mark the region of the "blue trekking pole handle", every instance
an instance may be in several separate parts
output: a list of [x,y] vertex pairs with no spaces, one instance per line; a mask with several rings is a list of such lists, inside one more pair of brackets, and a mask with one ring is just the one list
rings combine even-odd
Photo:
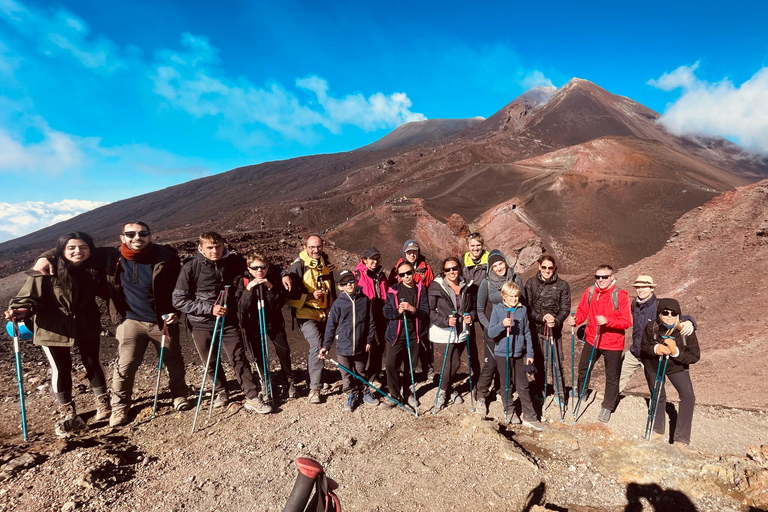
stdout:
[[28,441],[25,400],[23,386],[23,378],[21,361],[20,342],[20,335],[17,321],[15,316],[12,321],[13,325],[15,362],[19,395],[21,420],[23,437],[24,441]]
[[600,325],[598,325],[596,331],[594,342],[584,382],[582,389],[580,393],[578,403],[576,409],[574,413],[574,423],[578,421],[579,412],[585,390],[587,385],[589,381],[589,375],[591,370],[593,358],[597,347],[600,331]]
[[[410,346],[410,342],[408,330],[407,325],[407,321],[406,314],[407,313],[403,312],[403,324],[406,336],[406,341],[409,364],[409,367],[412,385],[412,392],[414,400],[416,416],[418,417],[418,402],[416,392],[414,375],[413,370],[413,364]],[[401,304],[405,300],[401,299]]]
[[433,415],[437,412],[438,401],[441,390],[445,367],[447,359],[448,353],[451,341],[451,335],[455,332],[452,328],[451,330],[449,330],[448,340],[446,344],[444,356],[441,370],[439,382],[432,413]]
[[163,333],[161,339],[160,354],[159,352],[158,372],[156,382],[156,386],[151,417],[152,420],[155,416],[157,403],[158,399],[159,389],[161,374],[163,359],[164,350],[166,341],[167,331],[167,322],[169,315],[167,314],[162,316],[163,321],[164,319],[163,328]]
[[[219,334],[216,363],[214,373],[214,378],[212,384],[212,388],[208,418],[210,420],[212,413],[214,398],[214,393],[217,380],[219,365],[220,367],[220,357],[223,338],[223,333],[225,326],[226,316],[226,312],[221,318]],[[229,292],[231,285],[225,285],[222,307],[226,308]]]

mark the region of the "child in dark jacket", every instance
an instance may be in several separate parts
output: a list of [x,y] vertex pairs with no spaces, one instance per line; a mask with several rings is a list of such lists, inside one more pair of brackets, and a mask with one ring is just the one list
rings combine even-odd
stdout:
[[[319,352],[319,358],[325,359],[335,339],[337,345],[336,350],[339,363],[359,375],[363,375],[370,350],[375,341],[375,326],[370,302],[360,286],[356,286],[355,274],[351,271],[343,270],[339,277],[339,295],[331,307],[326,326],[323,345]],[[378,401],[367,388],[363,393],[363,383],[348,372],[340,368],[343,384],[343,392],[347,393],[346,411],[351,412],[359,402],[361,393],[365,404],[378,405]]]
[[[505,419],[512,412],[510,422],[514,424],[522,423],[516,413],[508,407],[510,394],[508,374],[511,370],[521,404],[523,415],[522,424],[539,431],[544,430],[545,426],[538,421],[530,396],[529,385],[524,366],[533,364],[533,349],[526,308],[519,301],[521,293],[520,287],[513,282],[505,282],[501,289],[502,302],[494,305],[489,323],[488,336],[495,342],[494,355],[501,383],[505,386]],[[479,411],[485,413],[485,403]]]

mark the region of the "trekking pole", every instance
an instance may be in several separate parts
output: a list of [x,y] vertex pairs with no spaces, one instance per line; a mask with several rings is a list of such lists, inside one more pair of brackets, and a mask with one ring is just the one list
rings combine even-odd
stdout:
[[555,391],[559,401],[560,421],[564,423],[564,418],[566,410],[565,407],[565,403],[560,399],[561,395],[560,383],[561,373],[559,366],[559,360],[558,360],[556,347],[554,343],[554,339],[550,331],[549,341],[552,348],[553,374]]
[[[342,364],[331,358],[326,359],[331,363],[344,370],[349,374],[362,382],[371,388],[389,399],[397,405],[406,410],[409,414],[413,413],[418,419],[418,412],[409,409],[391,396],[369,382]],[[316,351],[320,349],[316,349],[315,353]]]
[[169,315],[162,315],[162,319],[164,320],[163,327],[163,332],[161,340],[161,344],[159,356],[158,370],[152,413],[150,418],[154,420],[158,398],[161,374],[165,344],[168,335],[167,320]]
[[24,441],[28,440],[25,402],[23,386],[23,378],[21,361],[20,342],[20,334],[16,318],[14,317],[12,321],[13,331],[13,336],[15,359],[20,405],[20,412],[23,437]]
[[[406,341],[408,357],[409,364],[410,374],[412,385],[412,392],[414,400],[414,407],[417,418],[418,416],[418,401],[416,393],[415,382],[413,370],[413,364],[410,346],[410,340],[408,330],[406,314],[407,313],[403,312],[404,328],[406,336]],[[405,300],[401,300],[402,303]]]
[[[471,359],[471,348],[469,332],[467,332],[467,340],[466,338],[467,346],[467,360],[469,380],[470,392],[470,406],[471,412],[475,412],[474,400],[473,393],[472,376]],[[469,316],[466,312],[463,316]],[[468,324],[464,323],[465,328]]]
[[549,329],[546,324],[544,327],[545,344],[547,345],[545,352],[545,376],[543,392],[543,401],[546,401],[548,384],[548,377],[549,355],[550,351],[549,344]]
[[[509,377],[510,369],[509,365],[510,351],[510,340],[511,326],[508,326],[506,330],[506,354],[505,365],[506,363],[505,372],[506,377],[505,382],[505,399],[504,410],[505,424],[509,423],[508,411],[509,393]],[[511,308],[507,310],[507,318],[511,320],[512,314],[516,308]]]
[[[208,370],[212,356],[215,337],[220,325],[221,317],[216,317],[211,338],[211,343],[206,361],[206,363],[203,374],[203,379],[201,384],[198,398],[195,411],[191,433],[195,433],[196,424],[202,401]],[[222,294],[220,293],[214,304],[214,306],[218,304]],[[215,380],[211,392],[213,394],[215,387]]]
[[[575,413],[576,399],[577,396],[575,386],[575,326],[571,326],[571,335],[572,333],[571,342],[571,381],[570,400],[572,412]],[[575,316],[576,311],[572,311],[571,314]]]
[[260,331],[262,353],[263,365],[263,381],[265,398],[271,403],[272,399],[271,366],[269,356],[269,349],[266,328],[266,317],[265,304],[263,296],[263,285],[259,285],[259,295],[258,308]]
[[600,330],[600,325],[598,325],[591,354],[590,356],[588,368],[585,376],[585,380],[580,393],[579,398],[576,409],[574,413],[574,424],[578,421],[579,412],[585,390],[587,385],[589,381],[589,376],[591,369],[594,356],[598,342]]
[[437,411],[438,403],[439,396],[442,390],[441,388],[444,375],[445,368],[449,349],[451,341],[451,336],[455,330],[450,329],[448,337],[448,341],[445,348],[445,352],[442,365],[438,387],[432,414],[434,415]]
[[[216,363],[214,373],[214,377],[212,385],[211,399],[210,399],[208,419],[210,421],[212,413],[214,398],[214,393],[218,372],[220,365],[220,357],[223,340],[223,334],[226,318],[226,313],[221,317],[222,319],[220,324]],[[223,294],[224,294],[223,299],[222,307],[226,308],[229,291],[231,287],[230,285],[226,285]]]
[[[660,394],[663,389],[669,355],[662,355],[659,359],[657,370],[656,379],[654,383],[654,393],[652,394],[651,403],[649,409],[649,415],[646,426],[646,432],[644,437],[648,440],[650,440],[655,426],[656,416]],[[662,370],[661,361],[664,357],[664,365]]]

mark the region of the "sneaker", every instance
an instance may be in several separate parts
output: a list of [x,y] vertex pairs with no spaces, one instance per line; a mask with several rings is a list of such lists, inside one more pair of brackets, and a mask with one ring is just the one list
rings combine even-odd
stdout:
[[396,403],[393,401],[389,399],[385,399],[381,401],[380,400],[379,408],[383,410],[389,410],[395,407],[396,407]]
[[408,404],[415,409],[419,407],[420,403],[412,394],[408,399]]
[[296,398],[297,394],[297,392],[293,382],[289,381],[288,385],[287,394],[287,398],[291,399]]
[[372,385],[378,388],[380,388],[382,387],[382,383],[378,376],[373,376],[372,378],[371,376],[370,382]]
[[344,407],[345,412],[349,412],[351,413],[353,411],[357,401],[357,396],[353,393],[348,393],[347,396],[347,401]]
[[229,402],[228,393],[225,389],[224,391],[220,391],[216,393],[213,405],[214,408],[219,408],[226,407]]
[[509,418],[509,419],[507,423],[510,424],[518,425],[522,423],[519,416],[515,413],[513,413]]
[[464,401],[457,391],[454,391],[451,395],[451,402],[454,404],[460,404],[464,403]]
[[438,390],[437,403],[435,410],[438,411],[445,407],[446,397],[445,393],[441,390]]
[[272,412],[272,407],[264,402],[257,396],[253,398],[246,398],[244,405],[245,409],[260,414],[268,414]]
[[436,372],[435,372],[434,368],[430,367],[429,366],[427,373],[427,382],[433,382],[436,380],[437,376]]
[[522,421],[522,425],[537,431],[544,431],[547,427],[542,423],[535,419],[529,420],[523,419]]
[[308,400],[310,404],[320,404],[321,400],[320,391],[315,389],[311,389],[308,396]]
[[192,403],[187,399],[189,398],[182,396],[173,398],[173,404],[174,410],[179,411],[184,411],[192,409]]
[[129,423],[128,413],[127,408],[114,408],[111,412],[109,423],[110,427],[116,427],[124,425]]
[[656,442],[661,441],[664,437],[664,433],[652,432],[651,437],[651,442]]
[[486,416],[488,411],[486,403],[485,398],[478,398],[476,401],[476,407],[475,412],[483,416]]
[[86,426],[83,420],[77,415],[74,402],[70,402],[59,406],[59,418],[55,425],[55,434],[60,437],[70,437],[84,430]]
[[111,414],[111,407],[110,398],[108,393],[104,393],[95,397],[96,399],[96,408],[95,421],[101,421],[110,418]]
[[599,413],[597,419],[602,422],[605,423],[609,422],[611,415],[611,411],[605,408],[602,408]]
[[367,405],[370,405],[375,406],[380,404],[379,399],[374,396],[370,391],[365,391],[363,395],[363,403]]

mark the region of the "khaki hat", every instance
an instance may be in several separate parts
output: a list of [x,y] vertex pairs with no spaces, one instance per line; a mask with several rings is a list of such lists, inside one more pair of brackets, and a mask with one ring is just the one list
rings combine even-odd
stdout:
[[648,286],[654,288],[657,286],[652,277],[645,275],[639,275],[635,281],[632,286],[635,287],[644,287]]

